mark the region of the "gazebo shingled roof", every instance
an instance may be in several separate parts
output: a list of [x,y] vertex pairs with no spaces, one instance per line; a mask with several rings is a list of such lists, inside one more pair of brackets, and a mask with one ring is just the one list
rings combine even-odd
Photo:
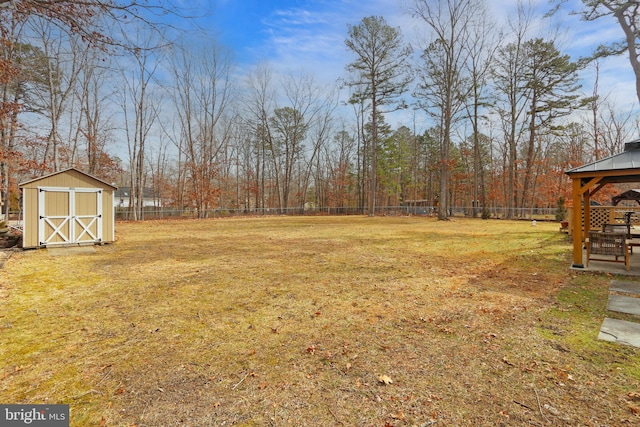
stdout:
[[605,186],[609,184],[622,183],[640,182],[640,139],[625,143],[625,147],[623,152],[602,159],[564,172],[572,179],[573,191],[573,224],[574,268],[584,268],[582,251],[584,239],[589,233],[590,221],[584,221],[584,230],[581,226],[582,216],[580,207],[582,204],[584,211],[584,218],[590,218],[590,200],[592,196]]

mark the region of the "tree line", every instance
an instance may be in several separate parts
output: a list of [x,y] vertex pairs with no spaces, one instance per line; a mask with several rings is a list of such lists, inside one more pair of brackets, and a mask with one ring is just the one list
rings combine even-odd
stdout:
[[[626,35],[621,43],[601,47],[588,58],[573,59],[556,44],[558,33],[537,31],[543,18],[521,4],[503,27],[491,17],[484,3],[470,0],[413,0],[406,12],[424,30],[420,40],[405,40],[402,29],[389,25],[383,16],[371,16],[345,26],[345,50],[351,54],[337,85],[322,85],[309,73],[278,74],[268,62],[239,70],[231,51],[210,39],[182,34],[152,18],[161,14],[183,15],[179,9],[149,2],[46,0],[0,0],[0,185],[3,214],[19,209],[19,181],[72,167],[129,189],[130,218],[143,216],[143,192],[150,190],[160,204],[207,215],[212,209],[275,210],[310,207],[348,208],[373,215],[377,206],[436,206],[439,219],[449,218],[453,206],[469,207],[473,216],[488,216],[494,207],[506,208],[507,217],[531,208],[555,208],[572,190],[563,171],[622,150],[623,143],[635,137],[640,125],[633,111],[622,111],[598,91],[597,78],[593,88],[580,87],[580,73],[588,69],[598,75],[600,57],[629,52],[633,69],[640,75],[635,46],[636,9],[610,1],[584,1],[583,19],[591,20],[614,15]],[[400,110],[408,122],[394,127],[387,122]],[[425,129],[417,129],[417,121],[431,124]]]

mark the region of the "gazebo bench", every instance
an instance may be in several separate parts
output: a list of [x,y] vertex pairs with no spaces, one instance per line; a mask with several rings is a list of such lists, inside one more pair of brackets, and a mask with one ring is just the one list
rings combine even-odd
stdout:
[[[630,269],[629,257],[630,249],[628,236],[626,232],[614,232],[590,231],[589,236],[585,243],[587,249],[586,266],[588,267],[590,260],[598,261],[617,262],[625,263],[626,270]],[[609,258],[593,257],[593,255],[600,256],[607,256]]]
[[625,223],[618,223],[612,224],[608,223],[604,223],[602,227],[602,231],[606,233],[607,232],[623,232],[627,234],[628,244],[630,250],[630,254],[633,254],[633,246],[640,246],[640,242],[636,241],[633,241],[633,237],[631,233],[631,226],[629,222]]

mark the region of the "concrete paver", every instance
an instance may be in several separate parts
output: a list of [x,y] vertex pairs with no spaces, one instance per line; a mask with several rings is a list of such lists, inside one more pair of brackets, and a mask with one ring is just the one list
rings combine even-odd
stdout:
[[[640,316],[640,282],[622,281],[613,280],[609,288],[610,294],[608,299],[607,308],[608,311],[628,314]],[[597,339],[624,344],[640,348],[640,323],[617,319],[605,318]]]
[[609,318],[605,318],[602,325],[598,338],[602,340],[624,344],[636,347],[640,347],[640,324],[633,322]]
[[636,315],[640,315],[640,298],[636,298],[622,295],[616,295],[614,294],[609,296],[609,298],[607,306],[607,310],[616,312]]
[[631,294],[636,294],[640,296],[640,282],[622,281],[616,280],[612,281],[609,289],[612,291]]

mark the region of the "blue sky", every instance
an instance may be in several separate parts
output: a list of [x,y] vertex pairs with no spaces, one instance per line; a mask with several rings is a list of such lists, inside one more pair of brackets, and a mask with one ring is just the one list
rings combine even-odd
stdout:
[[403,1],[375,0],[363,1],[342,0],[215,0],[211,18],[211,31],[218,36],[219,41],[233,49],[239,63],[248,64],[264,61],[270,61],[292,67],[305,68],[316,62],[332,61],[347,54],[344,44],[348,23],[356,24],[365,16],[382,15],[394,25],[393,18],[401,12],[398,5]]
[[[390,25],[401,28],[406,41],[417,47],[425,28],[406,13],[410,0],[212,0],[210,8],[211,14],[201,23],[217,40],[231,49],[241,70],[261,62],[269,62],[275,70],[284,73],[308,72],[319,82],[330,84],[345,75],[344,66],[354,58],[343,44],[347,34],[347,24],[356,24],[365,16],[382,15]],[[534,25],[531,36],[545,36],[560,31],[555,38],[557,47],[563,52],[571,54],[574,59],[593,50],[600,42],[621,37],[621,31],[613,18],[606,18],[596,22],[583,22],[565,12],[557,15],[552,21]],[[612,93],[609,98],[621,107],[632,108],[636,102],[633,77],[627,57],[619,57],[602,61],[600,65],[600,94]],[[490,12],[499,23],[505,24],[507,18],[516,8],[517,0],[488,0]],[[591,68],[583,72],[583,90],[591,94],[594,74]],[[548,0],[530,0],[541,16],[550,6]],[[568,0],[568,8],[580,9],[582,3],[578,0]]]

